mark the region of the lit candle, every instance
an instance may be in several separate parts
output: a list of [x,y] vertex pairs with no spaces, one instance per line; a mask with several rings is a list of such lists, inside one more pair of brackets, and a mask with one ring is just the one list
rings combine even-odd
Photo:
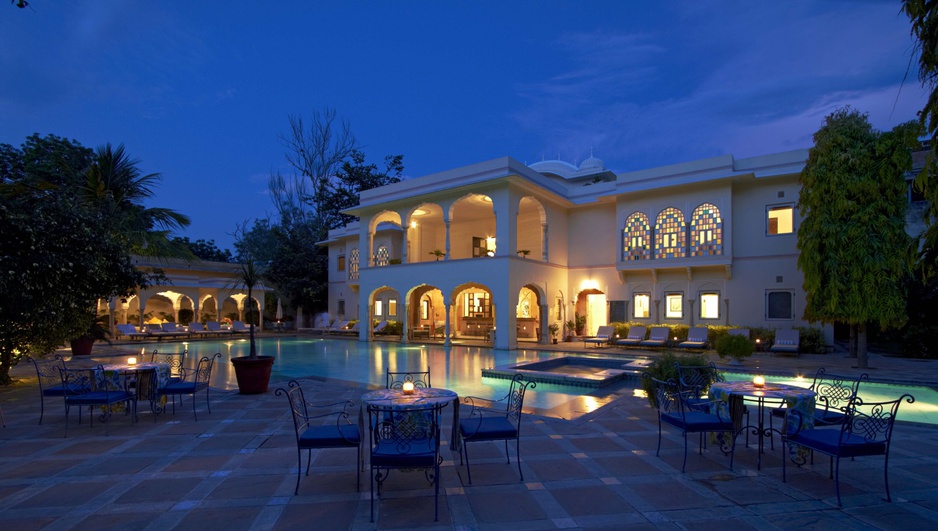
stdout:
[[137,358],[135,357],[129,357],[127,362],[128,362],[129,365],[135,365],[137,362]]
[[414,386],[413,382],[407,381],[402,384],[402,391],[404,395],[412,395],[414,392]]
[[753,383],[754,387],[759,388],[763,388],[765,384],[765,380],[764,377],[760,376],[755,376],[753,379]]

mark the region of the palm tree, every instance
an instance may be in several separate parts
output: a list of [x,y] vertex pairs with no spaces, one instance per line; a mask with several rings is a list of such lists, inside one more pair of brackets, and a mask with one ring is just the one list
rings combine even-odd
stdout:
[[76,176],[79,196],[87,204],[95,208],[100,214],[104,222],[113,224],[111,229],[120,237],[126,239],[133,253],[151,256],[172,256],[188,258],[192,256],[184,246],[173,243],[168,236],[172,230],[185,229],[190,223],[190,219],[185,215],[170,209],[144,206],[144,201],[155,195],[155,186],[162,176],[158,173],[143,174],[138,167],[139,161],[128,157],[122,144],[113,149],[110,143],[97,148],[89,166]]
[[[253,298],[252,294],[253,288],[262,282],[265,272],[265,268],[253,261],[248,260],[241,264],[241,268],[235,280],[238,286],[244,286],[247,290],[247,302],[253,310]],[[257,358],[254,330],[254,320],[250,318],[249,323],[250,353],[249,358]]]

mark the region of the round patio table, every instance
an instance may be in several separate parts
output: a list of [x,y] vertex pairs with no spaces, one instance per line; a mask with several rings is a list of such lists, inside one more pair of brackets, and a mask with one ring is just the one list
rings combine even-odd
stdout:
[[[816,392],[810,389],[784,384],[767,382],[759,388],[752,381],[736,381],[734,382],[717,382],[712,385],[709,392],[711,398],[720,400],[712,402],[718,407],[722,404],[728,404],[729,409],[728,413],[734,424],[737,434],[748,428],[758,439],[758,454],[757,469],[761,469],[761,458],[764,451],[764,439],[772,437],[772,432],[787,433],[787,416],[781,430],[765,427],[765,407],[767,402],[773,407],[784,405],[791,409],[801,411],[802,429],[813,429]],[[757,405],[756,424],[743,426],[742,421],[746,401]],[[791,446],[793,453],[800,452],[800,447]]]

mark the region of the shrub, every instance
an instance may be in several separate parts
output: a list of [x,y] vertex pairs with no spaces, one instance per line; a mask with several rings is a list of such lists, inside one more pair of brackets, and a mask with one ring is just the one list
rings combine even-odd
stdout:
[[390,320],[385,328],[383,333],[387,335],[398,335],[398,336],[402,334],[402,323],[399,321]]
[[824,339],[823,331],[819,328],[803,327],[798,327],[795,329],[799,330],[799,351],[809,353],[827,353],[826,343]]
[[740,336],[726,334],[719,338],[715,346],[717,352],[721,359],[728,356],[738,360],[751,356],[754,350],[754,346],[750,339]]
[[179,310],[179,324],[187,325],[193,321],[194,314],[193,310],[184,308]]
[[[665,351],[662,355],[649,365],[646,370],[646,374],[659,380],[665,381],[672,379],[677,383],[678,377],[677,364],[684,366],[700,366],[709,364],[710,360],[706,355],[700,354],[683,354],[677,355],[670,351]],[[642,377],[642,387],[645,392],[652,407],[657,407],[655,400],[653,385],[649,378]],[[706,387],[707,389],[717,378],[718,374],[714,373]]]

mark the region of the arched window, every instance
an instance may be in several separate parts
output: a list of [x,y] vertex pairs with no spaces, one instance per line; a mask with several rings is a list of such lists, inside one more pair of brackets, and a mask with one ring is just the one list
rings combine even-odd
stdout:
[[348,269],[349,273],[349,280],[357,280],[359,277],[359,249],[355,248],[350,251],[349,256],[349,265]]
[[388,265],[389,255],[388,248],[384,245],[380,245],[377,249],[375,256],[375,266],[384,266]]
[[647,216],[644,213],[636,212],[628,216],[623,233],[623,260],[647,260],[652,258],[651,253],[651,227]]
[[719,209],[714,205],[707,202],[697,207],[692,214],[691,229],[690,256],[722,255],[722,220]]
[[685,240],[686,226],[682,212],[675,208],[669,207],[658,213],[655,229],[656,234],[655,247],[655,258],[682,258],[686,256],[685,247]]

